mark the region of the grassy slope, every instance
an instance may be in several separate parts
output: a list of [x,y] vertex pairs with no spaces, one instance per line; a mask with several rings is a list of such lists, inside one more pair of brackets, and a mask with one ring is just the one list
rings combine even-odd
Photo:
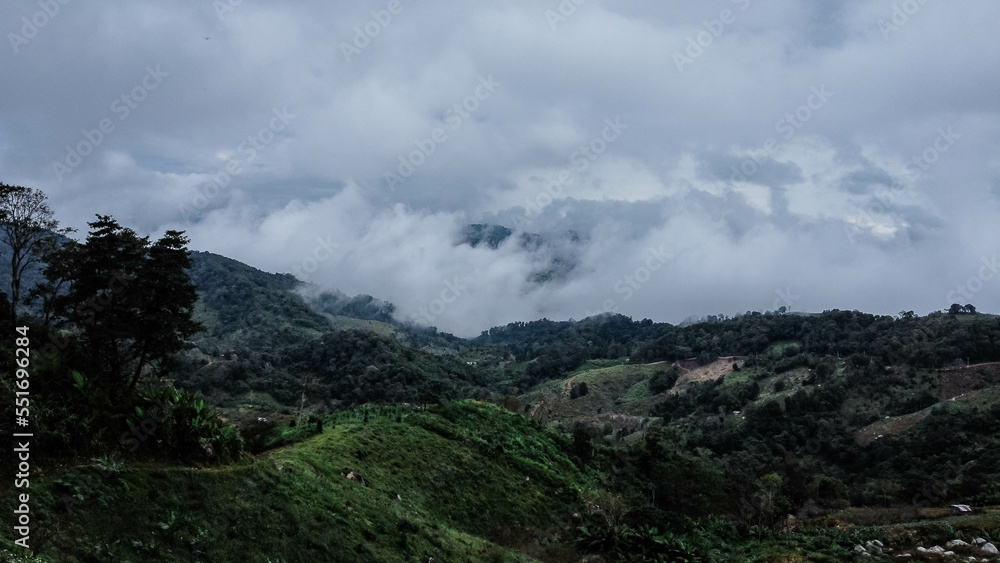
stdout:
[[340,330],[360,330],[374,333],[384,337],[393,337],[396,332],[396,327],[390,324],[375,320],[361,319],[339,315],[327,317],[333,329]]
[[[586,480],[568,456],[569,444],[554,433],[492,405],[466,401],[406,415],[400,423],[393,415],[373,416],[365,423],[360,415],[328,425],[324,433],[305,442],[270,452],[252,461],[228,467],[203,469],[140,464],[130,466],[116,477],[99,481],[100,487],[69,515],[58,501],[82,475],[93,473],[93,468],[62,469],[33,481],[33,543],[38,546],[46,536],[43,553],[50,556],[73,555],[81,560],[136,561],[240,561],[248,563],[275,561],[426,561],[431,555],[439,561],[532,561],[530,557],[501,548],[482,538],[491,537],[537,555],[556,549],[565,538],[565,518],[573,511]],[[9,547],[10,528],[0,531],[0,547]],[[205,542],[200,552],[191,551],[192,540],[200,537]],[[533,542],[541,534],[553,545],[545,549]],[[361,475],[364,483],[344,477],[349,470]]]
[[[578,420],[594,423],[611,413],[645,416],[657,399],[651,395],[646,383],[650,377],[665,366],[660,364],[644,364],[638,365],[624,364],[619,360],[590,361],[564,379],[550,381],[539,384],[522,397],[522,403],[531,405],[535,417],[542,421],[561,421],[565,423],[572,423]],[[570,388],[585,382],[589,391],[587,395],[576,399],[570,399]]]

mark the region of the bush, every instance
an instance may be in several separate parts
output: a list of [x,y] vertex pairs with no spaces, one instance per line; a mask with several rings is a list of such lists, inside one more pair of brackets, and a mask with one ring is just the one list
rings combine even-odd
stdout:
[[654,394],[660,394],[672,388],[675,384],[680,374],[677,366],[672,366],[669,369],[659,370],[650,378],[649,383],[650,391]]
[[266,421],[256,420],[245,425],[241,430],[242,437],[248,451],[253,454],[257,454],[265,450],[277,435],[277,423],[272,421]]

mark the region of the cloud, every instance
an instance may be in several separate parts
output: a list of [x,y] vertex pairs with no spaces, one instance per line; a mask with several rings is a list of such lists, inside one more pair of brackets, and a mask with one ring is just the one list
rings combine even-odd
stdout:
[[[188,229],[197,248],[228,254],[268,270],[299,271],[314,282],[395,301],[401,313],[466,335],[503,321],[582,315],[611,303],[626,314],[676,322],[690,315],[771,307],[777,290],[795,289],[798,308],[855,307],[882,312],[938,309],[948,288],[972,275],[966,271],[997,248],[998,108],[1000,54],[990,22],[1000,17],[997,3],[975,0],[960,10],[929,1],[886,34],[893,6],[871,0],[826,2],[731,0],[685,4],[585,2],[554,27],[545,12],[560,5],[519,0],[495,6],[449,0],[432,4],[406,2],[389,18],[384,1],[352,5],[297,0],[282,6],[242,3],[219,15],[210,2],[183,4],[70,2],[23,43],[8,44],[0,59],[5,85],[0,105],[0,180],[45,189],[62,221],[79,228],[96,213],[108,213],[149,234],[174,226]],[[464,224],[489,221],[545,235],[553,243],[532,254],[510,243],[496,250],[454,245]],[[8,2],[0,10],[8,34],[19,34],[38,6]],[[627,282],[662,245],[670,259],[637,288]],[[384,178],[417,150],[420,162],[402,184],[389,186]],[[537,282],[553,260],[571,260],[575,267],[544,283]],[[1000,310],[995,291],[977,293],[980,310]],[[296,115],[284,129],[267,131],[276,110]],[[82,148],[87,153],[65,174],[54,168]],[[611,142],[605,133],[609,119],[627,125]],[[151,68],[165,74],[153,90],[144,80]],[[699,53],[679,70],[674,54]],[[478,87],[491,76],[497,87],[486,97]],[[96,141],[104,119],[114,128]]]

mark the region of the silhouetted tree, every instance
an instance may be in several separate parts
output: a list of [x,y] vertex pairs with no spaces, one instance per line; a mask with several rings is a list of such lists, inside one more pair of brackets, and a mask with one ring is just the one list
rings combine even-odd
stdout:
[[65,292],[50,295],[54,316],[64,323],[81,329],[84,343],[89,351],[92,367],[105,378],[110,394],[130,393],[147,367],[151,365],[164,369],[187,337],[201,330],[201,325],[191,320],[197,293],[186,272],[191,264],[185,238],[178,231],[168,231],[164,237],[151,246],[147,237],[140,237],[132,230],[121,226],[109,216],[98,216],[96,221],[89,223],[91,230],[84,244],[69,241],[49,254],[46,274],[49,290],[65,285]]
[[44,245],[57,235],[68,233],[73,229],[58,230],[58,223],[47,203],[47,196],[40,190],[18,186],[13,186],[0,183],[0,239],[10,247],[10,267],[11,275],[10,290],[9,317],[13,323],[17,323],[17,309],[21,299],[21,287],[23,276],[27,269],[41,260]]

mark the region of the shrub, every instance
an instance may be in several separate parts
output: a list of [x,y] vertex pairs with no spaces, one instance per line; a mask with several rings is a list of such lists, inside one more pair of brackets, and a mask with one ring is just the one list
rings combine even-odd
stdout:
[[650,391],[654,394],[660,394],[672,388],[675,384],[680,374],[677,366],[672,366],[671,368],[657,371],[649,380],[649,385]]

